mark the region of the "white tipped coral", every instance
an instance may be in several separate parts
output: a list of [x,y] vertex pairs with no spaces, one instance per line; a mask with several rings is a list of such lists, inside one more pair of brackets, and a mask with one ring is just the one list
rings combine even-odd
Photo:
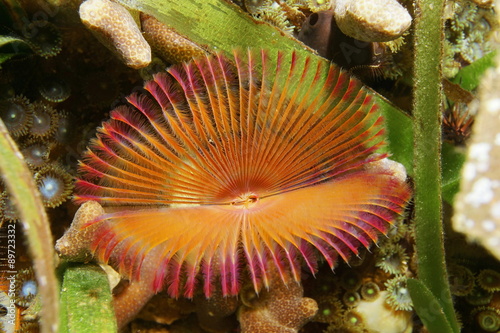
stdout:
[[99,40],[112,51],[116,53],[120,56],[127,66],[138,69],[145,67],[151,62],[151,48],[142,35],[133,18],[129,12],[123,7],[108,0],[87,0],[80,6],[79,13],[81,19],[88,29],[90,29]]
[[392,40],[398,38],[408,29],[411,24],[412,19],[407,10],[395,0],[332,0],[332,5],[336,22],[343,33],[359,40],[371,42],[380,42]]

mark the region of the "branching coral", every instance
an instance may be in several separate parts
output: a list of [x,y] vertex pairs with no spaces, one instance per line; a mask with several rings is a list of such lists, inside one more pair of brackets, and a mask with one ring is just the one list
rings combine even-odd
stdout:
[[339,27],[345,34],[362,41],[374,42],[377,41],[389,41],[401,36],[410,26],[412,19],[407,10],[395,0],[334,0],[333,5],[335,19]]
[[79,13],[82,21],[95,35],[100,41],[112,51],[118,54],[127,66],[134,68],[141,68],[147,66],[151,61],[151,48],[142,35],[132,16],[125,8],[118,4],[108,0],[86,0],[80,7]]
[[241,326],[242,333],[297,333],[299,329],[315,315],[318,309],[317,303],[313,299],[304,297],[302,287],[295,282],[285,285],[278,274],[274,274],[271,278],[269,291],[264,291],[257,297],[253,299],[251,306],[243,306],[239,311],[238,316]]
[[196,313],[201,327],[205,330],[211,332],[227,332],[233,330],[236,326],[237,323],[234,319],[234,317],[228,317],[237,311],[240,302],[236,296],[230,297],[223,297],[220,289],[212,297],[206,298],[202,295],[200,295],[194,299],[196,306]]
[[141,13],[140,17],[142,30],[144,31],[144,36],[155,52],[164,60],[171,64],[179,63],[191,60],[192,58],[205,55],[206,53],[202,48],[188,39],[178,34],[174,29],[167,26],[151,16]]
[[63,259],[75,261],[89,261],[92,257],[89,251],[90,245],[92,241],[92,236],[97,226],[86,227],[87,224],[104,214],[104,209],[96,202],[92,201],[88,201],[79,208],[73,219],[72,226],[65,234],[65,235],[56,242],[56,251]]

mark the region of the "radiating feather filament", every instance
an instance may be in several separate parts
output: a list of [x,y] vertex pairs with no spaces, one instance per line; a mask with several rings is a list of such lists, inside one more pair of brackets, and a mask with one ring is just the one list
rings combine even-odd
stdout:
[[120,107],[111,112],[111,119],[105,122],[81,162],[76,201],[95,200],[115,210],[94,222],[101,224],[92,248],[101,259],[115,264],[124,275],[139,276],[143,260],[157,262],[154,290],[166,289],[171,295],[192,297],[199,284],[208,297],[219,282],[224,295],[238,294],[242,277],[249,276],[256,290],[269,284],[269,270],[276,270],[286,283],[289,275],[298,280],[300,267],[305,264],[314,274],[318,253],[333,267],[339,256],[345,261],[361,247],[369,247],[403,211],[410,195],[407,185],[389,169],[370,168],[371,163],[386,158],[385,154],[375,154],[384,144],[383,123],[373,99],[358,81],[336,67],[311,58],[301,59],[297,54],[272,56],[263,51],[259,54],[249,51],[246,55],[236,52],[228,58],[221,55],[196,59],[189,63],[173,67],[145,84],[146,94],[134,94],[128,97],[129,105]]

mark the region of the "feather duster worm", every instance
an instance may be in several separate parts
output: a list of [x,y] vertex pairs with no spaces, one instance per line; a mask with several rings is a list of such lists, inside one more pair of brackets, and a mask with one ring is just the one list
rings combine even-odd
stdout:
[[103,123],[80,164],[80,176],[76,184],[76,202],[94,200],[113,209],[90,224],[99,226],[91,249],[102,261],[111,261],[123,275],[139,278],[143,261],[156,263],[157,269],[152,288],[157,291],[165,287],[170,295],[192,297],[199,283],[208,298],[219,282],[224,295],[238,294],[243,273],[248,274],[256,290],[269,285],[270,271],[275,269],[286,284],[291,279],[298,281],[302,263],[315,272],[318,253],[333,267],[339,256],[346,261],[362,247],[369,247],[403,210],[410,195],[409,189],[391,168],[380,167],[384,154],[375,154],[383,144],[382,120],[372,98],[359,82],[337,68],[309,58],[301,59],[294,53],[289,58],[280,53],[272,62],[265,52],[243,56],[236,51],[232,59],[221,56],[204,57],[170,69],[145,84],[146,93],[137,93],[128,97],[129,106],[121,106],[110,113],[111,119]]

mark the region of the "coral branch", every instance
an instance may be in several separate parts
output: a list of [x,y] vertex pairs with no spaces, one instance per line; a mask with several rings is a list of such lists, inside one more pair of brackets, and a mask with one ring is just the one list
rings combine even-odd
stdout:
[[82,21],[104,45],[121,57],[127,66],[138,69],[147,66],[151,61],[151,48],[142,35],[132,16],[125,8],[120,5],[108,0],[86,0],[80,7],[79,13]]

